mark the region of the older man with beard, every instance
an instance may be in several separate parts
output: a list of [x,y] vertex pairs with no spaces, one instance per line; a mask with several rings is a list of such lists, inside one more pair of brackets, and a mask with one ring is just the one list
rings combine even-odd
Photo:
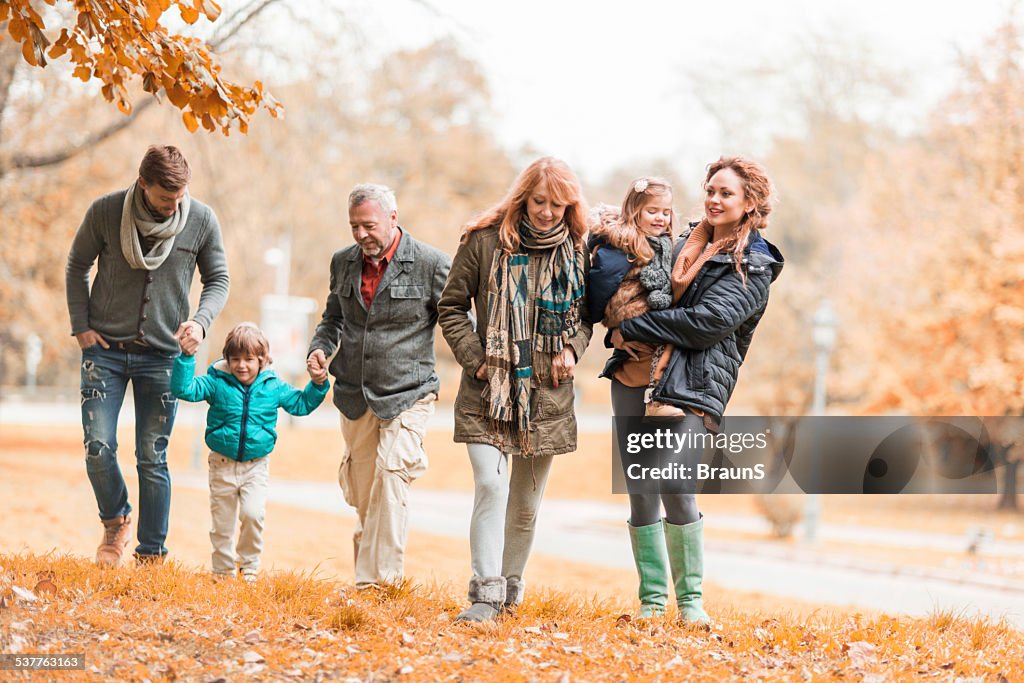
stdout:
[[306,366],[313,381],[324,381],[328,370],[335,377],[334,402],[341,413],[341,430],[347,446],[339,468],[339,482],[347,502],[357,509],[358,520],[353,539],[356,586],[362,589],[404,577],[404,551],[407,534],[407,500],[410,483],[425,472],[428,463],[422,442],[440,385],[435,370],[434,338],[438,302],[451,265],[450,256],[419,241],[398,224],[398,211],[393,191],[383,185],[363,184],[355,186],[348,199],[350,227],[356,244],[335,253],[331,262],[330,289],[323,315],[309,348]]

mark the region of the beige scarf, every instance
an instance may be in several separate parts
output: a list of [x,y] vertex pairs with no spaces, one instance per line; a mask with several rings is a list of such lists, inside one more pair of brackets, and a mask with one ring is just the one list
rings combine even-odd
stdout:
[[[730,250],[735,245],[736,237],[730,236],[709,244],[713,228],[703,219],[693,231],[684,246],[673,268],[672,277],[673,305],[677,305],[685,291],[707,261],[723,251]],[[669,362],[673,349],[672,344],[666,344],[653,373],[652,379],[656,382],[660,380]]]
[[[155,270],[164,262],[171,251],[176,236],[184,229],[190,210],[190,197],[187,192],[181,201],[176,212],[168,218],[159,222],[155,220],[145,204],[143,192],[136,181],[127,191],[123,205],[120,230],[120,241],[123,255],[132,269]],[[143,255],[140,234],[144,237],[153,238],[157,240],[153,247]]]

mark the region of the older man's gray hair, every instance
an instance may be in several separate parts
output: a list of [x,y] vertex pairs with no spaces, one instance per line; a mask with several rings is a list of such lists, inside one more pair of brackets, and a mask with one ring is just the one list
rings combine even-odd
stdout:
[[354,187],[349,196],[348,204],[349,210],[367,201],[375,201],[386,212],[397,211],[397,202],[394,192],[388,187],[384,185],[369,183],[363,183]]

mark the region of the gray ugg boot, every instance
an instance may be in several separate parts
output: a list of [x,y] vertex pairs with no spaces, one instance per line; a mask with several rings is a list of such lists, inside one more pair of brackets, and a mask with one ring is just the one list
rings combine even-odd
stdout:
[[525,587],[525,581],[520,577],[514,576],[506,577],[506,596],[499,611],[505,613],[514,613],[523,600]]
[[461,613],[456,617],[455,621],[470,622],[481,622],[493,620],[506,601],[506,578],[501,576],[494,577],[472,577],[469,586],[469,598],[472,603],[471,607]]

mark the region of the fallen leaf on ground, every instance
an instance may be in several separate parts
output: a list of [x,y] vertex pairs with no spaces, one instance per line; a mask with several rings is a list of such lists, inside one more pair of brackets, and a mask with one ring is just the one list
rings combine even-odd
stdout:
[[26,602],[34,602],[39,598],[31,591],[13,584],[12,590],[16,598]]
[[850,660],[853,666],[862,666],[875,662],[875,646],[871,643],[864,641],[855,641],[855,642],[844,644],[843,648]]

